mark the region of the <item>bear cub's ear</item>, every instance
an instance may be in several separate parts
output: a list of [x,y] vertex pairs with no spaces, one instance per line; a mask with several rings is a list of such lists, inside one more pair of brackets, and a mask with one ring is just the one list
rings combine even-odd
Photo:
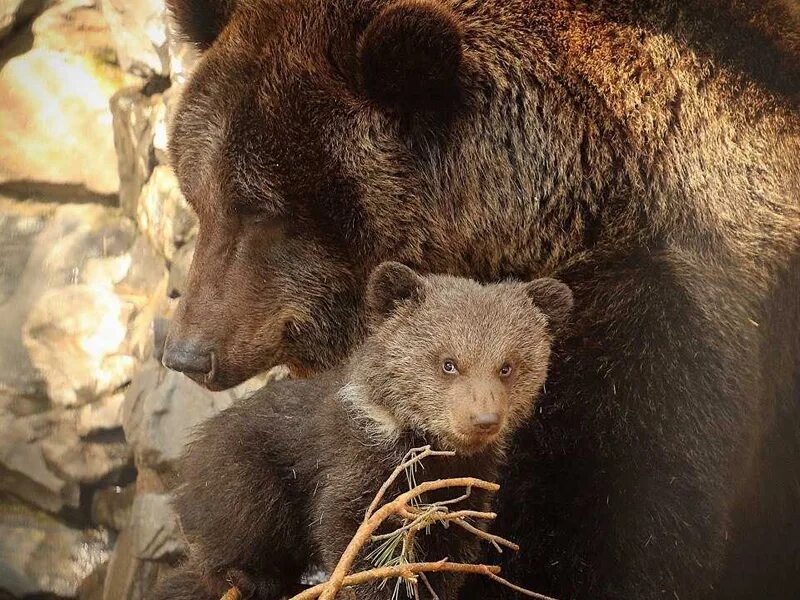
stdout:
[[552,334],[556,334],[564,325],[571,314],[574,302],[572,290],[565,284],[552,278],[540,278],[525,284],[526,292],[536,307],[544,313],[548,320],[548,326]]
[[462,53],[462,34],[455,17],[448,8],[432,0],[401,0],[389,5],[374,18],[361,37],[359,55],[362,85],[367,96],[386,108],[407,112],[434,111],[446,111],[454,105],[459,95],[459,69]]
[[230,19],[235,9],[236,0],[166,0],[167,7],[182,38],[195,44],[200,50],[204,50],[211,46]]
[[389,261],[380,264],[371,274],[367,285],[366,296],[367,308],[374,322],[378,322],[390,316],[400,304],[406,301],[421,301],[424,296],[425,282],[423,278],[410,268],[398,262]]

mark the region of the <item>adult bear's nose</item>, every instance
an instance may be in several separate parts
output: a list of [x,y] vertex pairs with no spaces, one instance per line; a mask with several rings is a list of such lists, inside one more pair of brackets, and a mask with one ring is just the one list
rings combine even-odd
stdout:
[[165,346],[162,358],[162,364],[167,368],[184,373],[196,379],[198,375],[209,382],[213,378],[215,369],[214,353],[209,345],[196,338],[174,340],[168,337]]

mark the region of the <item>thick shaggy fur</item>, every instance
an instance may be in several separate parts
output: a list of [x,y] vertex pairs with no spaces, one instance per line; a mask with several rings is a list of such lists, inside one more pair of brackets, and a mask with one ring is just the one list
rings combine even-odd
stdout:
[[[527,419],[546,376],[552,335],[573,301],[567,287],[551,280],[487,286],[449,277],[420,278],[404,267],[390,264],[376,272],[370,292],[375,329],[344,370],[307,380],[285,381],[270,385],[207,422],[183,458],[176,504],[191,550],[190,562],[160,585],[155,597],[165,600],[217,600],[230,584],[238,585],[247,599],[278,600],[291,591],[308,565],[317,563],[332,571],[359,525],[372,498],[409,449],[429,443],[438,448],[457,450],[456,458],[429,458],[418,472],[418,481],[468,475],[495,481],[508,439]],[[419,536],[419,559],[473,562],[479,558],[479,540],[457,526]],[[458,575],[430,576],[431,583],[441,600],[455,600],[464,578]],[[464,425],[463,417],[497,410],[500,428],[485,438],[482,429]],[[358,599],[392,599],[394,586],[358,586]],[[491,499],[478,489],[459,508],[488,511]],[[426,501],[459,496],[464,490],[453,490],[422,498]],[[443,372],[442,357],[459,366],[459,375]],[[404,490],[407,484],[402,476],[387,499]],[[503,364],[512,368],[505,376],[498,374]],[[420,598],[430,597],[423,586]]]
[[[412,50],[417,45],[364,44],[364,32],[393,2],[381,0],[240,0],[187,86],[172,129],[172,157],[183,189],[200,216],[200,234],[187,295],[183,298],[164,354],[194,339],[218,360],[208,386],[220,389],[281,361],[300,372],[335,365],[363,335],[365,273],[389,257],[428,271],[468,275],[490,282],[510,275],[553,274],[569,283],[576,293],[576,329],[556,352],[553,375],[536,420],[517,437],[513,465],[500,506],[499,533],[522,538],[524,553],[502,557],[507,575],[537,589],[568,598],[792,598],[800,596],[800,489],[794,469],[800,457],[800,153],[798,10],[789,0],[643,0],[416,0],[412,21],[430,9],[430,32],[444,26],[460,44],[457,85],[444,105],[389,107],[367,83],[363,69],[407,78],[418,55],[394,69],[363,53],[382,46]],[[454,56],[433,43],[425,57]],[[171,3],[182,23],[189,0]],[[430,79],[402,79],[402,90],[427,83]]]

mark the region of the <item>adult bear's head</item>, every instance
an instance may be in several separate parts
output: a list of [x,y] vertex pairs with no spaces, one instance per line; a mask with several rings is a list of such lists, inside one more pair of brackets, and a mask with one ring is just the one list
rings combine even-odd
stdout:
[[212,389],[225,389],[275,364],[286,363],[298,370],[324,369],[341,360],[362,332],[362,295],[367,272],[382,259],[393,258],[430,270],[439,251],[423,223],[432,219],[425,200],[438,195],[444,173],[431,177],[440,149],[448,143],[450,125],[463,109],[462,31],[455,15],[436,0],[363,1],[345,0],[169,0],[169,9],[180,32],[202,50],[202,58],[184,91],[172,125],[170,152],[183,192],[199,216],[200,228],[189,280],[167,338],[162,362]]

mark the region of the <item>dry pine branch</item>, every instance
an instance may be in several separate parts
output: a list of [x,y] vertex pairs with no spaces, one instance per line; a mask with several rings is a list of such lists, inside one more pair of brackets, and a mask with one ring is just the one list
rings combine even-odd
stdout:
[[[484,531],[467,522],[466,518],[490,520],[497,516],[493,513],[463,510],[450,512],[448,506],[468,498],[473,487],[495,493],[499,488],[497,484],[470,477],[464,477],[430,481],[416,485],[412,470],[424,459],[431,456],[454,456],[453,452],[436,451],[427,446],[411,450],[381,487],[366,512],[364,519],[342,555],[328,581],[308,589],[289,600],[333,600],[342,588],[358,585],[371,581],[395,579],[404,580],[408,585],[415,586],[419,576],[435,598],[435,595],[423,574],[435,572],[455,572],[483,575],[526,596],[540,600],[555,600],[549,597],[517,586],[499,576],[499,567],[480,564],[449,563],[446,559],[435,562],[415,562],[407,559],[413,555],[413,541],[416,534],[436,523],[454,523],[480,538],[488,541],[500,552],[502,545],[515,551],[519,549],[517,545],[503,538]],[[382,566],[352,574],[351,569],[364,547],[371,541],[391,540],[403,535],[403,548],[399,564]],[[454,499],[428,505],[419,505],[419,498],[427,492],[450,488],[466,488],[466,493]],[[380,506],[385,494],[398,477],[405,472],[408,478],[410,489],[391,501]],[[399,517],[404,521],[402,526],[391,533],[374,536],[374,532],[390,517]],[[221,600],[239,600],[241,595],[236,588],[231,588]]]

